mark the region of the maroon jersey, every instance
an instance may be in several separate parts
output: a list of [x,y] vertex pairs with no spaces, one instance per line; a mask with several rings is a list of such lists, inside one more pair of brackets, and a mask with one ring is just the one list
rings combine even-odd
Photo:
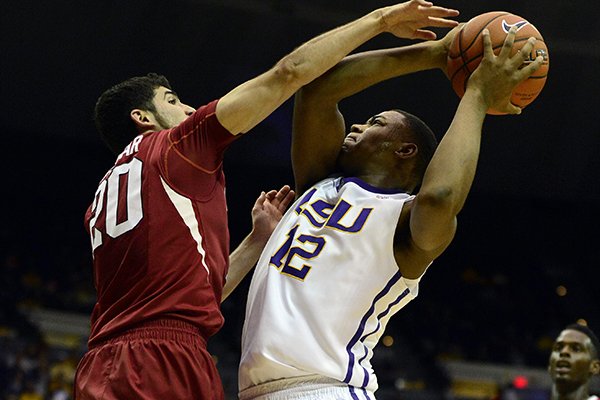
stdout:
[[219,307],[229,258],[229,236],[225,192],[225,182],[222,166],[224,151],[236,137],[227,131],[218,121],[215,114],[217,100],[199,109],[176,128],[137,136],[118,157],[115,164],[101,180],[94,199],[85,216],[85,224],[91,236],[95,287],[97,291],[97,300],[91,318],[90,346],[143,322],[163,318],[175,318],[194,324],[205,338],[215,333],[224,323]]

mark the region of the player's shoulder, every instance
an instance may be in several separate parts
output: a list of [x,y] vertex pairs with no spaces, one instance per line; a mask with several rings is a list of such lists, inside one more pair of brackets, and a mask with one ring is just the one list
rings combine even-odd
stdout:
[[137,135],[123,150],[116,158],[115,165],[129,162],[131,158],[138,158],[143,157],[148,152],[148,148],[152,147],[151,142],[165,138],[168,131],[163,130],[159,131],[151,132]]
[[411,197],[406,200],[403,204],[398,223],[398,227],[404,226],[408,227],[408,225],[410,221],[410,214],[411,214],[414,203],[414,197]]

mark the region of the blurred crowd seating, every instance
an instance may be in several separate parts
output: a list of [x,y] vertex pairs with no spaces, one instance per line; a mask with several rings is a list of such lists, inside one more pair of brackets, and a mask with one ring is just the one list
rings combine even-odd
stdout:
[[[555,332],[559,329],[564,316],[560,304],[562,298],[548,288],[547,278],[534,269],[527,273],[495,270],[486,274],[473,268],[444,265],[444,269],[428,272],[422,282],[419,297],[391,320],[388,326],[386,340],[377,348],[373,362],[378,373],[381,387],[379,399],[392,398],[403,390],[424,393],[447,393],[452,384],[443,366],[443,362],[461,360],[520,366],[544,367]],[[76,364],[85,350],[85,334],[80,339],[62,343],[48,340],[31,318],[34,310],[49,309],[88,316],[95,300],[87,249],[81,249],[81,257],[71,257],[71,262],[63,265],[47,260],[48,269],[37,268],[43,261],[30,253],[3,253],[1,279],[2,312],[0,316],[0,391],[3,399],[20,400],[66,400],[70,398]],[[241,288],[222,305],[226,320],[225,328],[216,335],[210,346],[220,369],[228,398],[234,398],[237,384],[237,369],[245,292],[249,281],[244,281]]]

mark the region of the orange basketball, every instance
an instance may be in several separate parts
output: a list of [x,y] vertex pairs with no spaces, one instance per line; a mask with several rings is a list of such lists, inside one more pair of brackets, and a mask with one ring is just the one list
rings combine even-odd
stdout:
[[[547,47],[540,32],[526,19],[508,12],[500,11],[495,11],[478,15],[467,22],[455,36],[449,51],[447,61],[447,72],[453,88],[459,97],[463,96],[466,89],[467,82],[470,75],[478,66],[483,56],[483,42],[481,33],[485,27],[489,30],[492,46],[497,56],[511,27],[516,25],[518,29],[516,33],[513,48],[513,54],[523,47],[529,37],[534,36],[537,40],[528,58],[524,63],[531,63],[538,55],[544,58],[542,66],[532,75],[516,87],[512,94],[511,101],[514,105],[524,108],[537,98],[545,84],[549,68],[549,56]],[[504,114],[490,108],[487,114]]]

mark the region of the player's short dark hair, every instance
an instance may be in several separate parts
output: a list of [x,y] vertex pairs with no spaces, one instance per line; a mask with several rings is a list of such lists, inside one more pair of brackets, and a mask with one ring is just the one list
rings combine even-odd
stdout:
[[592,359],[599,359],[600,349],[600,342],[595,334],[588,326],[576,323],[567,326],[564,330],[575,330],[580,332],[584,334],[590,338],[592,345],[592,352],[593,350]]
[[115,85],[103,93],[97,100],[94,111],[94,122],[103,140],[113,153],[119,154],[124,148],[137,134],[135,125],[130,116],[130,112],[135,108],[153,112],[156,111],[153,101],[155,90],[161,86],[171,89],[169,82],[164,76],[154,73],[148,73],[147,75],[133,77]]
[[392,110],[404,115],[408,130],[406,132],[410,134],[410,139],[414,141],[418,148],[416,168],[416,173],[419,183],[421,182],[426,169],[436,150],[438,143],[436,136],[426,123],[416,116],[408,112],[397,109]]

